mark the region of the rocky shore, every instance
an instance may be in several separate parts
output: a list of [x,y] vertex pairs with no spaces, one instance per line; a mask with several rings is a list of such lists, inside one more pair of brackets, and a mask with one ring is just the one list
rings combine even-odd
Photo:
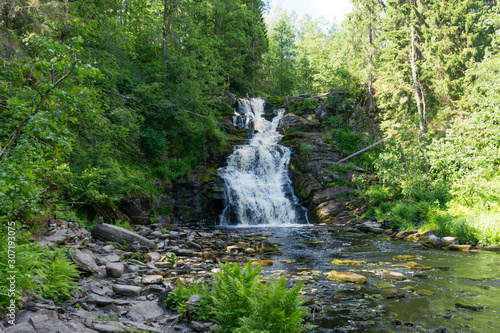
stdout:
[[[281,253],[278,244],[270,242],[266,234],[234,232],[229,230],[183,228],[166,224],[154,224],[147,226],[135,226],[132,231],[115,225],[101,223],[95,226],[90,233],[80,227],[75,222],[53,221],[46,235],[40,241],[41,245],[69,247],[73,261],[81,269],[80,289],[74,292],[74,299],[57,304],[52,301],[35,296],[27,297],[17,316],[15,326],[2,325],[3,332],[30,333],[50,332],[73,333],[110,332],[208,332],[217,328],[214,322],[201,323],[183,318],[173,309],[165,308],[165,300],[170,292],[178,286],[196,282],[207,282],[218,269],[218,262],[242,262],[252,261],[257,265],[269,266],[279,260]],[[474,247],[456,244],[455,239],[448,237],[438,238],[433,232],[401,231],[391,229],[387,222],[368,221],[358,222],[352,221],[344,225],[323,227],[331,233],[374,233],[391,239],[414,242],[413,247],[429,247],[463,251],[498,250],[497,247]],[[305,282],[303,294],[310,312],[308,321],[313,322],[321,317],[321,302],[316,302],[314,279],[305,279],[304,272],[290,278],[291,283],[301,280]],[[366,284],[366,277],[354,271],[334,271],[328,272],[328,279],[342,283]],[[380,272],[382,280],[396,281],[406,278],[402,274],[389,270]],[[334,260],[332,264],[341,268],[363,266],[364,262]],[[402,297],[399,290],[387,288],[382,295],[386,299]],[[394,258],[412,265],[412,270],[426,270],[413,262],[412,258]],[[303,239],[301,243],[316,247],[320,241]]]
[[117,226],[103,223],[95,226],[90,234],[75,223],[58,220],[52,223],[45,237],[40,240],[41,245],[68,246],[74,263],[81,269],[80,289],[74,293],[74,299],[57,304],[50,300],[32,296],[25,299],[16,319],[16,325],[8,327],[6,322],[0,323],[0,331],[7,333],[39,333],[43,332],[78,333],[105,332],[207,332],[214,328],[215,323],[188,322],[172,309],[166,309],[164,302],[170,291],[180,285],[208,281],[218,269],[218,262],[245,262],[252,259],[256,264],[261,263],[260,258],[279,253],[278,247],[270,242],[261,234],[235,234],[228,232],[187,229],[165,224],[154,224],[147,226],[135,226],[133,231]]

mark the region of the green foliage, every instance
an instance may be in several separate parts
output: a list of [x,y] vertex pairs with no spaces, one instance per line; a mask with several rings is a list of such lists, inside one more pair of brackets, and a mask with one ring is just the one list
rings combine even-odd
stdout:
[[70,124],[76,121],[76,109],[81,97],[76,92],[77,83],[85,82],[85,77],[98,77],[98,70],[89,65],[81,63],[78,59],[82,50],[82,38],[72,38],[66,45],[48,37],[42,37],[35,34],[29,34],[24,37],[22,42],[25,52],[14,58],[0,70],[0,94],[2,101],[0,109],[0,117],[2,124],[0,131],[0,145],[2,149],[0,156],[2,167],[0,174],[0,203],[3,207],[0,221],[11,220],[24,209],[25,213],[40,211],[39,199],[34,200],[40,192],[54,189],[46,174],[60,174],[67,167],[62,162],[70,151],[75,136],[69,131]]
[[173,206],[162,206],[157,209],[157,213],[161,215],[169,215],[173,213]]
[[169,253],[164,254],[161,259],[162,262],[169,262],[173,265],[174,265],[178,262],[179,258],[173,253],[167,252]]
[[[62,16],[57,2],[31,8],[21,5],[14,15],[0,23],[0,37],[6,47],[0,49],[2,64],[0,71],[0,145],[8,154],[1,153],[0,187],[1,221],[15,217],[26,206],[22,218],[29,220],[36,214],[68,208],[67,202],[76,202],[81,205],[97,202],[115,202],[140,192],[155,193],[154,181],[160,179],[168,183],[188,174],[192,168],[225,145],[226,135],[217,123],[217,119],[232,109],[218,98],[227,89],[240,94],[255,91],[261,75],[262,56],[268,45],[263,16],[264,4],[261,0],[239,1],[177,2],[166,3],[148,0],[131,4],[115,0],[102,2],[75,0],[66,4],[67,14]],[[162,26],[166,28],[166,40],[161,44]],[[14,145],[8,142],[14,136]]]
[[37,278],[41,279],[43,282],[39,287],[39,293],[42,297],[55,300],[56,302],[64,300],[71,299],[73,290],[78,287],[78,278],[79,274],[75,265],[67,260],[64,249],[60,249],[53,252],[45,251],[43,260],[37,270]]
[[300,149],[300,153],[302,157],[306,160],[309,160],[311,154],[313,150],[314,149],[310,146],[306,144],[302,143],[299,148]]
[[8,244],[7,239],[5,236],[0,239],[0,256],[1,260],[0,269],[0,308],[5,308],[9,303],[12,295],[17,301],[23,296],[26,291],[30,291],[38,295],[46,298],[50,298],[56,301],[60,301],[72,298],[72,292],[78,285],[77,279],[79,275],[75,265],[69,262],[65,254],[64,249],[53,251],[47,248],[41,249],[37,244],[32,242],[25,236],[21,237],[16,240],[15,248],[10,250],[15,250],[15,290],[14,295],[10,294],[10,281],[6,279],[11,277],[13,269],[9,267],[8,254]]
[[221,271],[216,274],[213,281],[211,295],[213,302],[213,307],[216,321],[220,324],[222,332],[268,332],[272,333],[285,332],[299,332],[306,327],[302,322],[307,312],[302,306],[303,302],[300,298],[301,283],[290,290],[286,289],[286,276],[275,282],[271,282],[267,285],[261,284],[261,267],[252,268],[252,263],[248,262],[243,268],[239,265],[221,264]]
[[372,186],[366,191],[365,190],[365,194],[371,203],[375,205],[379,205],[385,202],[389,201],[392,196],[390,189],[387,187],[382,186],[378,184],[376,184]]
[[138,252],[134,253],[130,256],[130,259],[132,259],[140,261],[144,261],[145,259],[144,255],[142,253]]
[[337,179],[336,179],[332,182],[331,183],[327,183],[326,186],[331,187],[335,187],[348,186],[352,183],[351,182],[349,179],[343,178],[339,178]]
[[415,203],[398,201],[396,202],[386,202],[382,203],[376,208],[375,213],[377,219],[382,220],[387,219],[391,221],[391,226],[403,230],[413,230],[417,226],[421,225],[427,222],[427,216],[431,206],[428,202],[421,202]]
[[110,223],[116,226],[124,228],[128,230],[132,230],[132,228],[129,222],[128,221],[124,221],[116,220]]
[[302,107],[305,108],[309,108],[307,109],[313,110],[317,108],[319,104],[318,99],[306,98],[302,103]]
[[193,157],[178,159],[168,159],[165,163],[158,167],[153,170],[153,175],[161,179],[167,183],[169,183],[178,178],[184,176],[188,175],[193,167],[197,164],[197,158]]
[[342,166],[336,163],[331,164],[326,167],[327,170],[338,171],[340,175],[341,174],[344,174],[350,171],[356,170],[356,166],[354,163],[350,162],[343,166]]
[[195,283],[185,286],[180,285],[169,294],[165,302],[166,305],[171,308],[177,308],[180,314],[186,318],[188,311],[186,303],[192,295],[196,295],[200,296],[201,302],[196,307],[188,309],[191,320],[195,320],[204,322],[210,320],[213,315],[212,305],[208,287],[204,284]]
[[239,319],[242,326],[233,331],[242,333],[253,332],[263,332],[276,333],[283,332],[298,333],[313,326],[302,324],[303,320],[307,312],[301,305],[305,302],[301,298],[300,290],[303,284],[302,282],[291,289],[287,291],[286,277],[282,277],[277,281],[271,281],[266,287],[261,294],[251,300],[253,310],[250,316]]
[[[329,94],[325,102],[326,106],[330,109],[335,111],[337,117],[339,113],[343,113],[347,111],[352,110],[356,102],[356,98],[351,95],[351,93],[347,93],[337,93]],[[334,123],[338,123],[338,120],[335,120]]]
[[260,275],[261,269],[260,265],[253,269],[251,262],[248,262],[243,268],[238,264],[234,265],[228,264],[220,264],[221,271],[215,274],[211,295],[215,312],[215,319],[221,326],[222,332],[232,332],[241,325],[240,318],[244,318],[250,316],[252,312],[253,298],[261,292],[262,288]]
[[[329,117],[325,123],[327,135],[323,136],[323,141],[329,143],[334,144],[343,149],[344,153],[348,155],[352,154],[366,147],[373,142],[363,133],[351,131],[343,119],[341,115]],[[352,159],[352,162],[359,166],[369,170],[373,169],[373,161],[378,157],[378,150],[374,148],[360,155],[356,156]]]

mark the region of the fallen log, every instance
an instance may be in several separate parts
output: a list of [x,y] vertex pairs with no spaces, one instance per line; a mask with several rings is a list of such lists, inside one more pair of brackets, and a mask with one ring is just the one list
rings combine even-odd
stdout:
[[104,224],[98,224],[92,229],[91,234],[95,237],[105,241],[114,242],[122,244],[133,244],[137,242],[141,245],[145,246],[150,249],[153,249],[155,245],[152,241],[131,231],[124,228],[113,225],[102,223]]
[[385,138],[381,140],[359,151],[344,158],[336,162],[338,164],[339,164],[348,160],[369,150],[385,142],[388,138]]

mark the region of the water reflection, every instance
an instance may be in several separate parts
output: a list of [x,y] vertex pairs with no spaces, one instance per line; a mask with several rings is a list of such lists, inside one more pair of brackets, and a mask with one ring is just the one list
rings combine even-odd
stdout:
[[[445,327],[448,332],[500,332],[500,254],[491,252],[465,253],[442,250],[413,248],[411,243],[386,240],[383,236],[360,234],[349,235],[337,232],[329,232],[327,227],[295,225],[284,227],[248,228],[230,228],[231,232],[257,232],[268,236],[270,241],[281,244],[280,249],[284,255],[271,257],[277,262],[272,266],[263,268],[263,273],[279,275],[286,273],[292,279],[305,281],[304,292],[313,296],[314,302],[322,309],[315,316],[315,323],[326,329],[345,331],[392,332],[426,332]],[[325,273],[332,270],[352,272],[366,276],[369,280],[364,286],[327,280]],[[403,281],[384,281],[380,276],[383,269],[402,273],[408,278]],[[354,266],[335,265],[330,262],[334,259],[366,261],[364,265]],[[386,299],[383,295],[384,289],[392,289],[404,293],[406,297]],[[407,262],[393,259],[399,255],[411,255],[417,257],[410,260],[422,266],[408,267]],[[467,310],[456,305],[458,302],[482,307],[482,311]],[[380,289],[380,282],[390,283]]]

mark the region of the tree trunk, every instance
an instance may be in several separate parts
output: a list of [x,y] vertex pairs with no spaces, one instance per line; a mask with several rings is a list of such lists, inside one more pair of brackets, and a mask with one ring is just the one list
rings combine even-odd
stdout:
[[166,61],[167,51],[167,45],[166,47],[168,34],[167,29],[167,23],[168,13],[167,15],[168,9],[168,0],[164,0],[164,4],[163,23],[163,59],[164,63]]
[[413,81],[415,98],[419,117],[420,137],[423,153],[425,167],[425,171],[429,173],[429,166],[427,161],[426,152],[426,125],[425,104],[422,87],[418,79],[417,74],[415,60],[416,56],[415,45],[415,38],[414,27],[412,24],[411,29],[411,37],[412,43],[411,58],[411,62]]
[[368,98],[367,115],[370,116],[374,113],[374,102],[373,95],[374,97],[373,84],[373,72],[374,52],[375,54],[374,47],[374,42],[373,29],[371,20],[372,18],[372,14],[369,10],[369,17],[370,21],[369,28],[369,43],[370,51],[368,65]]

